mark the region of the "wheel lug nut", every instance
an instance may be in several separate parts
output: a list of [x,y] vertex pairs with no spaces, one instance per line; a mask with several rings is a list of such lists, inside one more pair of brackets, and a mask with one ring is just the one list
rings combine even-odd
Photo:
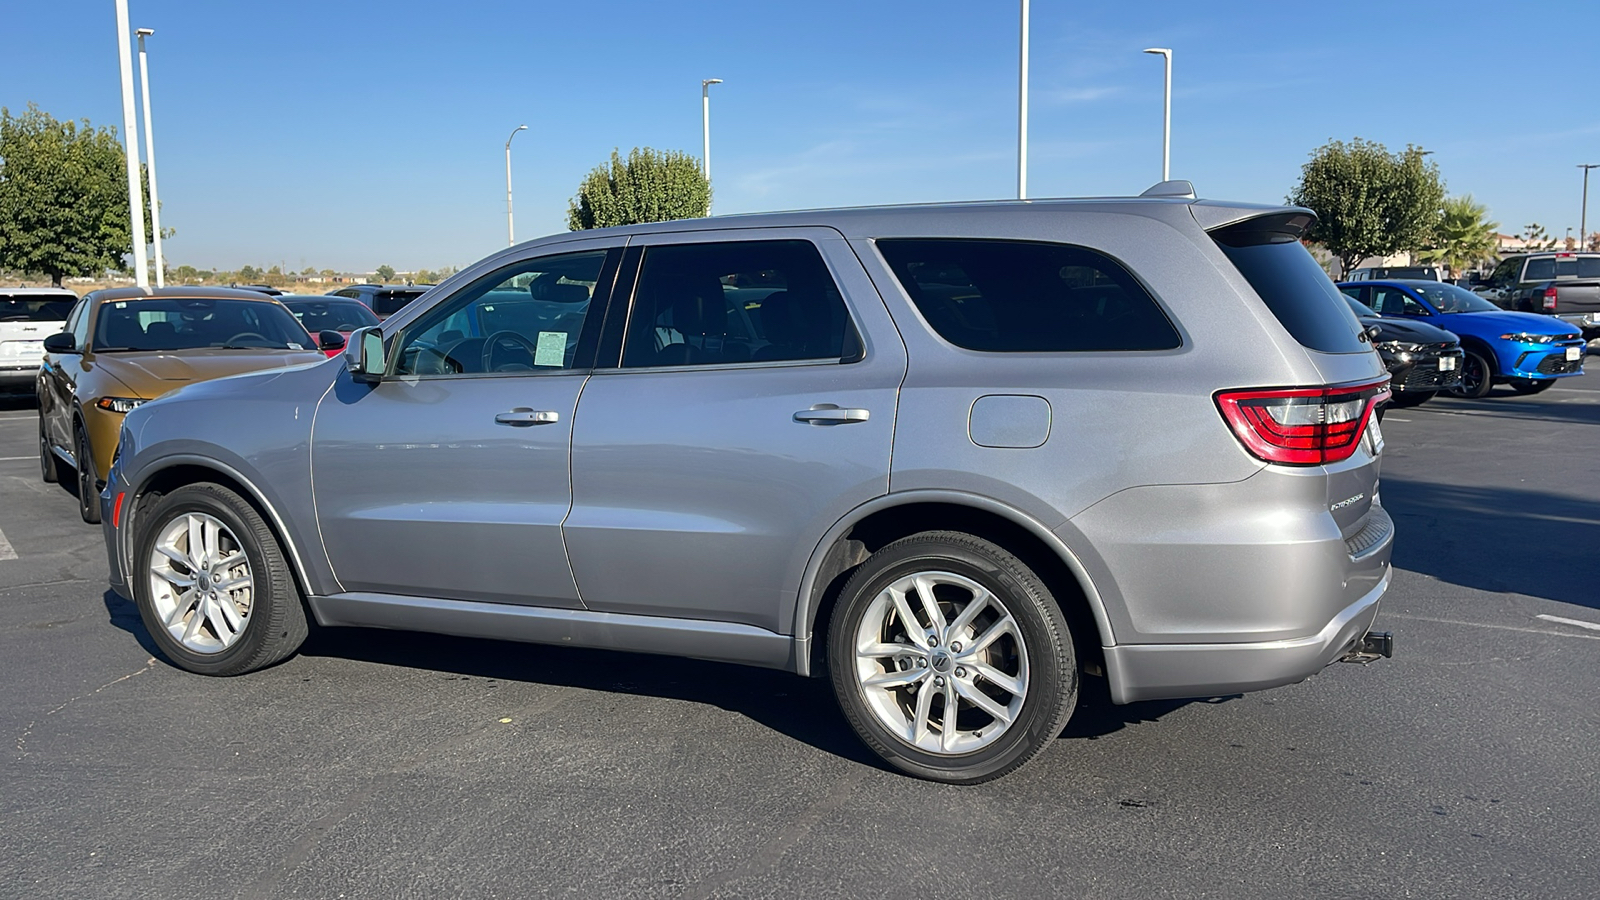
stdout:
[[951,643],[950,649],[954,652],[961,652],[962,646],[959,642]]
[[941,676],[936,676],[934,682],[936,687],[943,687],[945,682],[944,678]]
[[967,671],[962,667],[957,667],[954,674],[958,677],[966,678]]
[[935,636],[930,636],[929,641],[930,647],[937,647],[939,644],[939,639]]

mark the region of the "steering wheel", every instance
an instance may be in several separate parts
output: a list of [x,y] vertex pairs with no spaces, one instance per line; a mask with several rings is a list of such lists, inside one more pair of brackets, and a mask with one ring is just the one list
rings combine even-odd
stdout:
[[519,346],[525,349],[529,358],[528,368],[532,368],[537,356],[537,347],[527,337],[515,331],[503,330],[491,334],[485,340],[482,355],[483,372],[497,371],[494,365],[495,350],[499,347],[512,347]]
[[264,335],[254,332],[241,332],[229,338],[223,345],[233,345],[245,339],[253,338],[259,340],[262,344],[270,345],[274,343]]

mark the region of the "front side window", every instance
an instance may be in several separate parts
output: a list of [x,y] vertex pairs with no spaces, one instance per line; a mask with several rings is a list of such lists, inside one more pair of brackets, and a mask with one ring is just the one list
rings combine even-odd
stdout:
[[136,300],[101,302],[94,327],[93,348],[94,352],[163,351],[210,348],[226,350],[259,349],[301,350],[315,347],[306,331],[287,310],[275,303],[249,300],[202,298],[153,298]]
[[1119,263],[1095,251],[1063,244],[971,239],[886,239],[877,241],[878,249],[923,317],[942,338],[964,349],[995,352],[1113,351],[1174,349],[1181,345],[1180,336],[1151,295]]
[[1373,289],[1371,307],[1384,316],[1398,317],[1403,316],[1422,316],[1431,315],[1431,311],[1398,287],[1380,286]]
[[843,299],[817,248],[806,240],[730,242],[657,246],[646,249],[636,289],[623,358],[624,367],[674,366],[787,361],[841,361],[853,331]]
[[401,334],[396,344],[394,375],[461,375],[521,373],[572,368],[593,306],[592,301],[608,251],[599,250],[538,258],[510,266],[472,283],[419,318]]
[[65,329],[74,335],[74,347],[79,352],[84,351],[87,347],[89,331],[90,305],[89,300],[80,300],[69,315]]

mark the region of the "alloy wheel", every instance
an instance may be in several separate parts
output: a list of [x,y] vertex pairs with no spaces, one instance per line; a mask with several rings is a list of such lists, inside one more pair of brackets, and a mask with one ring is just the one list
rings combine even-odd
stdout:
[[1016,721],[1027,695],[1029,679],[1028,656],[1015,619],[999,597],[972,579],[945,571],[922,571],[900,577],[879,592],[868,607],[855,634],[855,674],[866,705],[885,728],[902,741],[926,752],[944,755],[968,754],[992,744]]
[[233,645],[247,629],[254,602],[255,586],[249,559],[236,535],[220,520],[204,513],[189,512],[173,518],[157,536],[148,563],[150,596],[156,617],[172,639],[193,652],[204,654],[218,653]]

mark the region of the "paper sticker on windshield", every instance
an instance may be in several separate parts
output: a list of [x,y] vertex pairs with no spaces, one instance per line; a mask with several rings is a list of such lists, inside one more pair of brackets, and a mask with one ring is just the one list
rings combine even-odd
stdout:
[[289,342],[288,345],[289,349],[294,350],[304,350],[303,346],[299,343]]
[[555,332],[541,331],[538,336],[535,357],[535,366],[563,367],[567,343],[567,332]]

